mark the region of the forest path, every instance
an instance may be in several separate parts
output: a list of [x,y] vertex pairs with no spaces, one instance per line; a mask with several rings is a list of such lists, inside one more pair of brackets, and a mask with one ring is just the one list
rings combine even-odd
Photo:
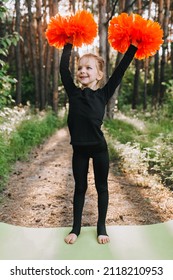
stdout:
[[[27,227],[68,227],[72,225],[72,205],[74,184],[71,167],[71,162],[72,150],[69,144],[69,136],[67,128],[63,128],[58,131],[41,146],[33,150],[27,162],[17,162],[14,170],[3,194],[2,201],[0,205],[0,222]],[[140,225],[153,224],[173,220],[173,193],[160,184],[154,185],[139,184],[136,179],[132,174],[123,175],[118,172],[115,163],[111,163],[109,177],[109,205],[107,219],[107,225]],[[92,165],[91,161],[88,176],[89,187],[87,191],[83,215],[83,226],[95,226],[97,221],[97,196],[94,184]],[[141,181],[145,181],[145,178],[140,178]]]

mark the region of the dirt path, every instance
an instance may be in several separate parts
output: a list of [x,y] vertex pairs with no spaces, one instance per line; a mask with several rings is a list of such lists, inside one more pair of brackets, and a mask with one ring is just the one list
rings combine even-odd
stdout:
[[[0,222],[29,227],[50,227],[71,226],[72,220],[73,178],[71,168],[71,159],[72,151],[69,142],[69,137],[67,129],[61,129],[42,145],[33,151],[28,162],[18,162],[3,194],[3,201],[0,205]],[[158,223],[173,219],[173,194],[160,184],[156,185],[139,183],[139,177],[128,174],[125,176],[118,174],[115,164],[110,163],[109,186],[109,191],[110,195],[107,219],[107,225],[133,225]],[[91,162],[88,177],[89,183],[83,215],[83,226],[96,225],[97,217],[97,197],[94,184]],[[140,178],[141,182],[145,181],[145,178]]]

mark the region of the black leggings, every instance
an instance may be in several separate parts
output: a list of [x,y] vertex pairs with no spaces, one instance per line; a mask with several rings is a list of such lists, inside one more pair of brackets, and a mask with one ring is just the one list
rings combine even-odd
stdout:
[[75,187],[73,205],[73,227],[71,233],[75,233],[76,235],[80,234],[82,215],[83,208],[85,199],[85,194],[88,186],[87,179],[89,163],[89,159],[92,158],[93,160],[94,175],[96,188],[98,196],[98,214],[97,231],[97,235],[107,235],[106,230],[105,223],[108,205],[108,183],[107,183],[109,168],[109,159],[107,145],[105,142],[100,145],[88,146],[73,146],[73,157],[72,162],[73,174],[75,182]]

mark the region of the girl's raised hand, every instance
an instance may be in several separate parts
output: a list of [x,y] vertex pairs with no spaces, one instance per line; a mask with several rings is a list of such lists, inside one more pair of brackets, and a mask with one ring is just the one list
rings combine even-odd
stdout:
[[138,40],[134,39],[132,39],[131,42],[131,44],[138,48],[138,46],[140,42]]

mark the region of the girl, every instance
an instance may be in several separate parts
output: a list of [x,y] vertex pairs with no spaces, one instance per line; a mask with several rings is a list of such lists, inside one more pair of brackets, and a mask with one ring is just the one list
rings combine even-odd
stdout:
[[69,104],[68,125],[71,138],[71,144],[73,148],[72,166],[75,185],[73,205],[73,226],[71,231],[65,239],[65,242],[72,245],[80,234],[82,214],[87,186],[87,178],[89,163],[89,159],[93,158],[93,164],[95,183],[98,196],[98,211],[97,234],[98,243],[103,244],[109,242],[109,237],[107,233],[105,224],[108,205],[108,183],[109,159],[107,145],[101,127],[105,111],[105,107],[111,97],[114,93],[116,88],[120,83],[125,71],[132,60],[137,50],[137,44],[134,42],[129,48],[121,61],[106,84],[102,88],[101,85],[103,78],[103,69],[104,63],[101,57],[91,54],[87,54],[81,57],[78,62],[77,79],[81,83],[81,88],[76,86],[73,81],[69,68],[69,62],[71,54],[72,46],[70,43],[65,45],[63,51],[61,58],[60,67],[61,79],[69,99]]

